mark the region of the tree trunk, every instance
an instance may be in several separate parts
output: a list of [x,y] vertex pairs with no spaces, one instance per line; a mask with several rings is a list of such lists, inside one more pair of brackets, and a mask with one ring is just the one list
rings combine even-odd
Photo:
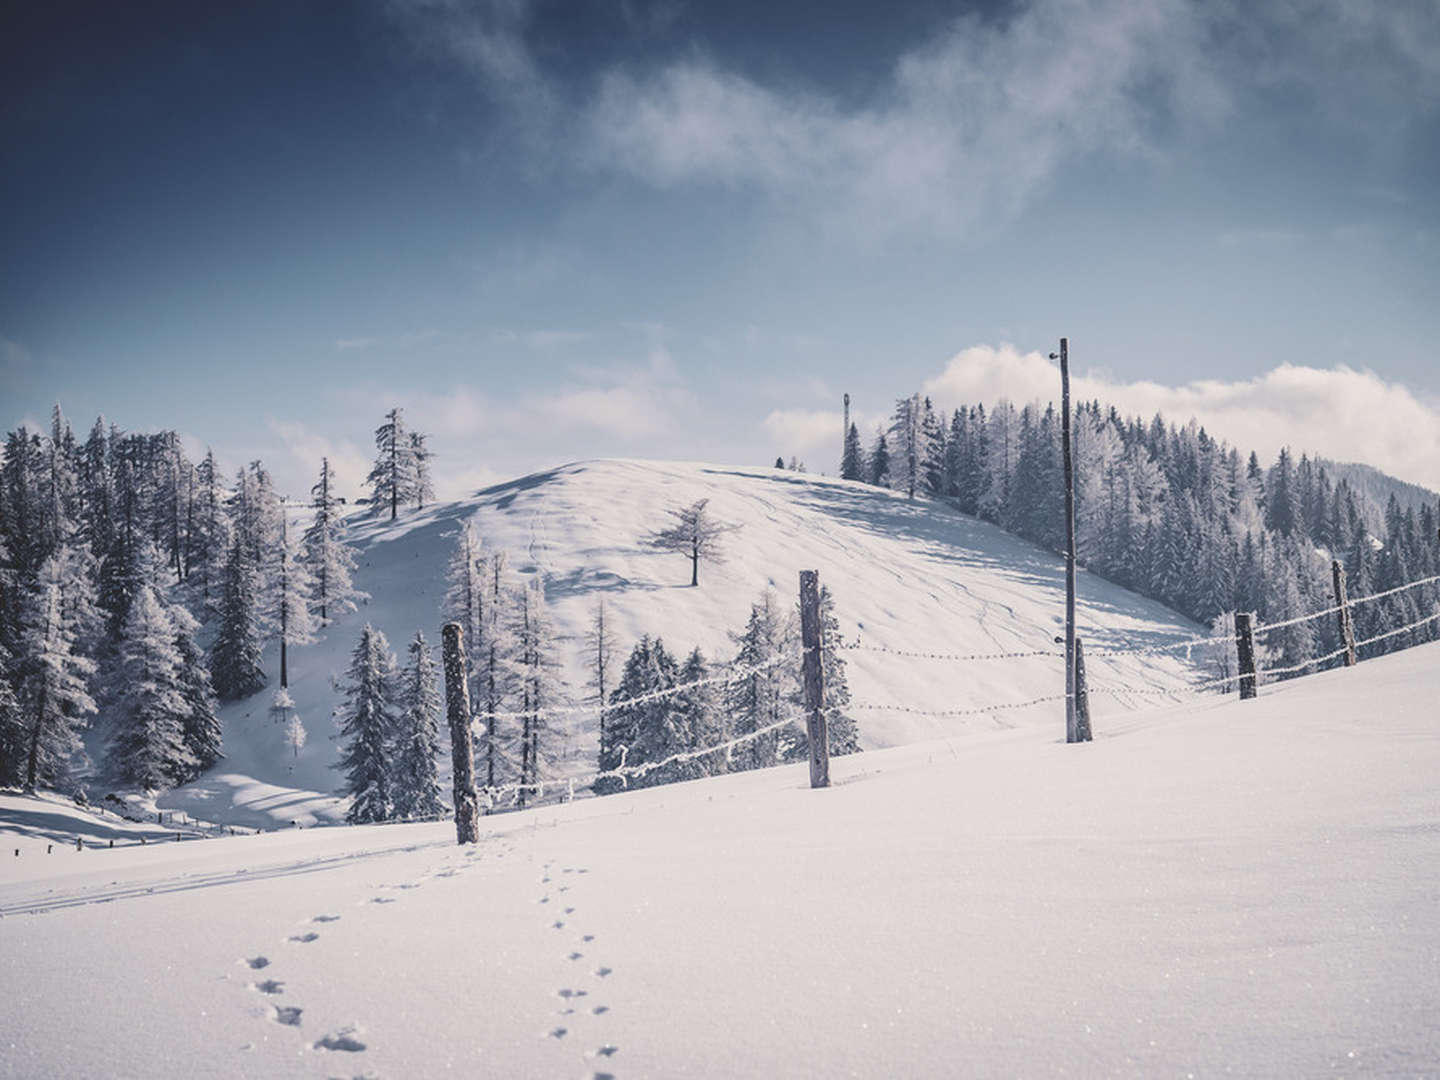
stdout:
[[451,731],[454,799],[457,843],[474,843],[478,841],[478,798],[475,788],[469,693],[465,670],[463,638],[461,629],[456,623],[448,623],[442,630],[442,652],[447,698],[447,717]]
[[827,725],[824,710],[824,688],[822,655],[823,631],[819,607],[818,571],[806,570],[800,572],[800,596],[803,655],[802,662],[811,788],[829,787],[829,754]]

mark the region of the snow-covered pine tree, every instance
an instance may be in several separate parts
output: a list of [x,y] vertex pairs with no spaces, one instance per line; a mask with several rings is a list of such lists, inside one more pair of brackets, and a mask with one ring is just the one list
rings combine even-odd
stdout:
[[511,613],[513,602],[505,552],[496,551],[483,561],[483,606],[479,632],[471,659],[477,693],[471,698],[474,712],[485,717],[484,729],[478,731],[474,746],[477,780],[488,791],[487,810],[492,809],[495,790],[505,784],[516,770],[507,750],[512,741],[507,722],[493,715],[506,709],[515,688],[510,660],[515,650]]
[[600,739],[603,745],[606,722],[607,696],[614,680],[613,667],[613,654],[617,643],[611,627],[603,596],[598,601],[584,640],[585,662],[588,672],[587,685],[595,690],[598,710],[598,729]]
[[883,429],[877,429],[876,437],[871,451],[868,457],[868,471],[866,479],[872,486],[890,487],[892,474],[889,447]]
[[[635,706],[637,721],[627,759],[629,764],[658,763],[716,741],[707,737],[706,726],[715,722],[713,699],[705,695],[706,686],[695,688]],[[650,657],[652,690],[671,690],[687,682],[708,676],[708,667],[698,649],[692,654],[689,677],[666,651],[661,640],[656,638]],[[705,758],[671,762],[631,779],[631,786],[652,786],[705,776],[709,770]],[[718,768],[723,771],[723,759]]]
[[[649,695],[671,689],[676,684],[676,665],[660,640],[643,635],[633,648],[621,672],[618,684],[611,694],[606,724],[600,740],[599,768],[603,773],[653,760],[646,757],[645,733],[654,726],[651,716],[652,709],[668,705],[668,700],[652,701],[643,700]],[[654,781],[654,772],[625,781],[609,776],[595,782],[594,789],[597,794],[607,794],[632,786],[643,786]]]
[[562,703],[565,691],[558,675],[559,663],[552,623],[546,607],[542,582],[537,577],[518,590],[515,597],[512,632],[515,644],[512,665],[516,688],[517,711],[527,714],[522,718],[518,756],[520,763],[518,803],[523,807],[540,796],[542,783],[548,776],[553,758],[552,744],[557,734],[555,719],[546,711]]
[[261,636],[258,612],[258,574],[252,561],[250,546],[237,529],[223,575],[219,629],[211,654],[211,675],[214,688],[221,700],[236,700],[253,694],[264,686],[265,678],[261,665]]
[[183,691],[184,683],[180,654],[175,644],[176,627],[164,604],[157,597],[154,589],[147,583],[137,592],[118,647],[118,664],[124,687],[117,696],[118,720],[110,752],[110,766],[120,780],[154,792],[189,778],[198,764],[186,745],[185,728],[191,709]]
[[197,775],[217,763],[223,755],[222,728],[216,709],[216,697],[202,651],[197,642],[199,623],[182,604],[172,604],[168,610],[175,629],[174,643],[180,662],[180,690],[187,707],[183,728],[185,747],[195,762],[193,774]]
[[[856,720],[846,711],[851,700],[846,673],[846,663],[838,648],[841,640],[839,621],[835,611],[835,601],[828,587],[822,584],[819,596],[819,611],[822,630],[822,667],[824,690],[823,706],[826,711],[828,748],[831,755],[836,756],[858,752],[860,748]],[[808,744],[802,739],[799,743],[808,755]]]
[[916,394],[897,400],[888,434],[891,441],[890,468],[891,486],[897,490],[906,492],[908,497],[913,499],[923,482],[921,472],[925,456],[923,422],[923,408],[920,397]]
[[310,598],[313,586],[306,561],[297,557],[300,548],[290,537],[286,517],[282,512],[280,516],[280,530],[272,560],[275,565],[272,581],[269,622],[273,627],[280,646],[280,682],[282,687],[288,687],[288,646],[314,643],[316,626]]
[[480,696],[475,677],[477,652],[483,646],[486,587],[486,560],[480,540],[470,522],[466,521],[462,525],[451,553],[446,574],[446,592],[442,602],[442,614],[445,620],[460,624],[465,652],[465,675],[473,704]]
[[411,432],[404,420],[403,409],[396,407],[385,414],[385,420],[375,431],[374,441],[378,454],[366,482],[371,488],[371,502],[377,514],[387,509],[391,520],[395,520],[400,506],[412,498],[416,488],[416,463],[414,457],[415,446],[411,438]]
[[927,395],[923,402],[920,431],[920,456],[919,463],[921,488],[928,497],[940,497],[946,495],[946,452],[947,446],[946,429],[931,400]]
[[[747,735],[775,724],[794,712],[792,705],[798,674],[798,661],[787,655],[794,651],[795,628],[793,620],[781,608],[773,591],[767,588],[758,603],[753,605],[745,630],[735,638],[738,648],[731,665],[735,675],[727,685],[726,702],[731,737]],[[749,740],[732,751],[729,761],[732,770],[761,768],[776,764],[779,759],[779,747],[805,735],[796,728],[777,730]]]
[[230,522],[219,470],[212,451],[207,448],[206,454],[195,470],[195,488],[190,527],[187,534],[187,582],[202,618],[208,620],[219,603],[221,574],[230,544]]
[[[677,674],[677,685],[683,688],[674,700],[673,712],[678,717],[676,742],[684,750],[695,750],[717,745],[725,739],[725,724],[720,705],[720,695],[716,684],[707,682],[713,674],[710,664],[697,646],[688,656]],[[683,780],[724,773],[726,769],[725,753],[718,751],[714,754],[666,766],[667,780]]]
[[0,786],[18,786],[21,781],[22,764],[25,759],[26,733],[20,703],[13,689],[12,681],[15,677],[13,657],[4,643],[0,641]]
[[354,650],[346,681],[340,736],[347,741],[340,760],[334,767],[345,772],[346,784],[340,793],[350,798],[345,820],[352,824],[372,823],[388,820],[392,810],[389,762],[395,735],[396,663],[383,633],[367,623]]
[[321,627],[328,625],[330,619],[356,610],[358,601],[365,598],[366,594],[354,588],[352,577],[356,563],[354,551],[345,541],[345,523],[338,498],[334,492],[334,476],[327,458],[323,458],[320,478],[311,490],[314,516],[302,539],[302,558],[314,583],[313,601],[318,609]]
[[96,711],[95,702],[88,692],[87,681],[96,669],[93,662],[75,653],[73,635],[64,617],[61,587],[52,583],[42,583],[31,589],[20,629],[21,652],[18,658],[22,680],[21,709],[25,731],[25,761],[21,778],[26,792],[33,792],[41,784],[56,788],[69,781],[71,760],[81,748],[80,734],[86,716]]
[[430,475],[429,463],[432,453],[427,447],[428,436],[421,433],[412,431],[409,435],[409,446],[411,461],[411,486],[408,496],[414,500],[416,509],[422,509],[427,499],[433,499],[434,493]]
[[845,433],[840,470],[841,479],[860,481],[866,478],[865,456],[856,424],[852,422]]
[[394,818],[409,820],[433,820],[444,813],[437,767],[440,744],[439,718],[442,710],[441,696],[438,689],[434,657],[422,633],[418,632],[408,647],[409,661],[403,673],[399,720],[390,786]]
[[698,586],[698,564],[703,560],[713,564],[725,561],[720,537],[737,529],[741,526],[717,520],[708,509],[709,499],[701,499],[686,507],[668,512],[675,520],[674,524],[649,536],[645,541],[650,546],[659,550],[680,553],[690,559],[692,570],[691,587]]

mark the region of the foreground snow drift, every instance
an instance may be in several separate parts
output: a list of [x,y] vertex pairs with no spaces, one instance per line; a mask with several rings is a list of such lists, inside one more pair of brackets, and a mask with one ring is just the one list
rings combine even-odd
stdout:
[[493,831],[471,850],[453,847],[449,825],[322,829],[73,855],[48,874],[0,886],[0,971],[13,989],[0,1023],[0,1075],[379,1076],[461,1075],[662,1077],[760,1075],[1423,1075],[1440,1059],[1440,919],[1439,647],[1432,645],[1263,691],[1258,702],[1213,701],[1132,716],[1081,747],[1056,742],[1061,722],[869,753],[835,762],[836,787],[812,793],[800,767],[739,775],[488,819]]

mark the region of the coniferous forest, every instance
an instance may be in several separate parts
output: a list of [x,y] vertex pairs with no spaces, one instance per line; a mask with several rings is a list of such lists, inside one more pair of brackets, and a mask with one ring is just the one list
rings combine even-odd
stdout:
[[[151,791],[185,783],[218,762],[225,751],[216,707],[257,693],[279,680],[269,710],[298,756],[307,735],[287,692],[290,646],[307,644],[362,600],[332,467],[322,459],[308,498],[282,500],[261,461],[225,474],[211,453],[192,461],[176,432],[128,433],[100,419],[79,439],[57,405],[48,433],[19,428],[5,438],[0,494],[0,785],[74,790],[88,783]],[[1347,479],[1354,470],[1283,450],[1272,463],[1215,439],[1195,423],[1141,422],[1091,401],[1075,415],[1077,549],[1082,566],[1208,625],[1224,627],[1231,611],[1252,610],[1271,623],[1330,606],[1332,557],[1343,561],[1354,598],[1440,573],[1437,507],[1397,482],[1382,505]],[[598,715],[599,770],[644,766],[764,731],[736,746],[594,785],[602,792],[803,758],[801,724],[795,612],[768,589],[758,597],[726,656],[671,651],[659,637],[644,636],[623,654],[599,604],[584,642],[556,639],[538,578],[523,584],[467,524],[456,539],[440,612],[465,628],[471,703],[476,713],[500,717],[477,727],[476,775],[485,790],[510,789],[522,806],[567,772],[577,704]],[[949,504],[1058,553],[1064,546],[1060,421],[1054,407],[975,404],[943,415],[919,395],[903,398],[867,448],[854,424],[845,432],[841,476]],[[402,668],[380,630],[366,626],[355,646],[340,712],[341,772],[355,822],[438,814],[439,696],[433,655],[420,626]],[[377,428],[366,513],[391,519],[432,499],[427,440],[394,408]],[[1440,602],[1440,589],[1430,585],[1354,609],[1357,639],[1409,623]],[[1330,619],[1279,630],[1265,642],[1271,666],[1292,666],[1333,650],[1338,632]],[[832,753],[859,749],[841,655],[827,647],[824,658]],[[656,508],[693,525],[685,543],[640,542],[693,554],[690,576],[732,527],[709,517],[703,502],[688,508]],[[569,653],[583,656],[589,686],[572,690],[559,674]],[[1438,635],[1434,623],[1375,645],[1374,653],[1404,647]],[[831,645],[839,634],[834,599],[826,588],[821,603]]]

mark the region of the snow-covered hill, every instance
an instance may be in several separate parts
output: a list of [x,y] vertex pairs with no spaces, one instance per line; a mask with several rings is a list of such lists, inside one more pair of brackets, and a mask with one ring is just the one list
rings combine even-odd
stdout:
[[[472,498],[404,513],[397,522],[356,517],[351,536],[361,551],[357,585],[372,595],[361,611],[334,624],[322,642],[291,650],[291,690],[310,741],[296,758],[268,717],[269,691],[224,710],[226,760],[200,781],[161,799],[161,804],[209,820],[261,826],[332,819],[337,815],[333,711],[340,700],[332,681],[343,674],[360,627],[368,620],[384,631],[397,654],[418,629],[438,645],[446,563],[462,523],[469,518],[487,547],[505,550],[519,577],[540,575],[558,628],[565,638],[568,679],[578,698],[586,684],[580,644],[597,600],[604,598],[624,654],[641,634],[660,635],[675,652],[699,645],[711,659],[727,659],[750,606],[767,586],[793,606],[799,569],[815,568],[834,595],[844,638],[894,649],[966,654],[1050,649],[1063,624],[1063,560],[950,508],[861,485],[783,471],[678,463],[606,460],[570,464],[484,490]],[[862,650],[847,653],[852,694],[859,704],[901,706],[914,712],[857,710],[864,746],[875,748],[1019,723],[1064,730],[1053,705],[966,719],[933,717],[924,712],[1026,701],[1063,690],[1062,663],[1057,656],[954,665]],[[1154,643],[1199,630],[1162,606],[1081,572],[1080,627],[1091,646]],[[716,517],[742,526],[727,539],[724,565],[701,567],[700,587],[690,588],[688,560],[648,548],[641,538],[669,522],[666,511],[705,497]],[[1094,678],[1113,683],[1176,686],[1192,671],[1182,657],[1091,661]],[[593,721],[584,721],[572,744],[575,767],[594,761]],[[1096,701],[1097,723],[1133,703],[1105,697]]]
[[1135,713],[1088,745],[1067,746],[1037,725],[838,758],[832,790],[809,791],[803,765],[745,773],[487,818],[481,844],[457,849],[450,823],[305,830],[124,849],[9,856],[0,888],[0,975],[13,990],[0,1017],[0,1076],[512,1076],[519,1077],[950,1076],[1429,1076],[1440,1059],[1440,935],[1439,646],[1432,644],[1263,690],[1257,702],[1211,699]]

